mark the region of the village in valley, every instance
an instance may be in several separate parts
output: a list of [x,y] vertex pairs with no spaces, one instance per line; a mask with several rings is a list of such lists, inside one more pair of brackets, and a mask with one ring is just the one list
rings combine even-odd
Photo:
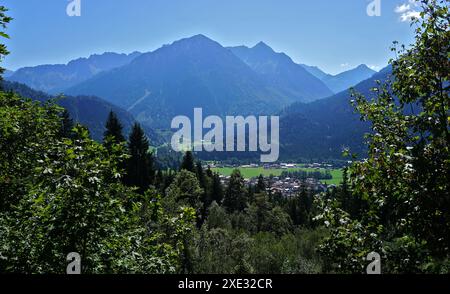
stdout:
[[[264,182],[268,193],[273,194],[278,194],[284,197],[293,197],[303,190],[315,193],[325,192],[328,188],[336,186],[337,181],[342,177],[341,170],[336,169],[332,164],[324,163],[311,163],[307,164],[287,163],[257,164],[255,163],[242,165],[236,164],[228,164],[213,162],[206,166],[219,173],[222,184],[228,185],[230,178],[230,173],[232,170],[239,169],[244,178],[246,185],[251,186],[256,186],[261,175],[263,176]],[[337,178],[333,179],[338,174]]]

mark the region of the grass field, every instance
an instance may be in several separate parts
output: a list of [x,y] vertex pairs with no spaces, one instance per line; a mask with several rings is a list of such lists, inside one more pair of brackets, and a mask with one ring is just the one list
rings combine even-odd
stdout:
[[[301,171],[311,172],[318,171],[325,172],[325,169],[303,168],[276,169],[264,169],[262,166],[257,168],[239,168],[244,178],[250,178],[257,177],[262,174],[264,176],[269,176],[271,175],[276,176],[280,176],[283,171],[298,171],[303,170]],[[341,183],[342,179],[342,170],[338,169],[331,169],[330,172],[333,178],[330,180],[321,180],[321,182],[328,184],[332,184],[337,185]],[[214,168],[213,171],[223,175],[228,176],[232,173],[235,168]]]

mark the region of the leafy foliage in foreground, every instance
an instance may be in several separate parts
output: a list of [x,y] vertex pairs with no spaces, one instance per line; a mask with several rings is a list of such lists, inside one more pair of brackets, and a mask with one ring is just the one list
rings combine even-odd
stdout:
[[0,92],[0,190],[1,194],[0,219],[0,267],[2,271],[29,273],[64,273],[66,264],[65,256],[70,252],[81,253],[83,273],[169,273],[177,272],[183,245],[163,230],[151,229],[163,226],[181,234],[189,230],[195,218],[194,212],[186,208],[174,218],[170,218],[162,211],[156,194],[147,194],[144,198],[122,184],[123,171],[118,166],[127,156],[123,145],[112,144],[110,150],[89,138],[88,130],[81,126],[74,127],[74,139],[60,137],[62,109],[51,104],[44,107],[9,93]]
[[[398,52],[399,58],[392,62],[394,80],[375,89],[378,97],[370,102],[363,96],[355,92],[355,104],[363,119],[372,122],[373,135],[368,135],[369,151],[367,160],[354,163],[349,170],[349,187],[340,193],[346,197],[329,198],[324,195],[321,204],[321,214],[317,217],[332,229],[330,236],[322,246],[321,251],[331,270],[342,272],[365,272],[366,255],[373,250],[382,256],[382,272],[401,273],[450,273],[450,194],[449,119],[450,37],[448,0],[423,0],[424,10],[418,25],[415,45],[407,51],[404,47]],[[345,207],[343,199],[352,200],[356,209],[351,210]]]

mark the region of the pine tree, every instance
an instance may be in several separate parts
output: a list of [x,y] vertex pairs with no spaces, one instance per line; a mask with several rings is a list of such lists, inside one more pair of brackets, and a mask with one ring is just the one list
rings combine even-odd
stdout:
[[196,173],[194,161],[194,157],[192,153],[192,151],[187,151],[184,156],[180,168],[180,170],[185,170]]
[[112,111],[109,112],[108,118],[106,122],[106,131],[104,132],[104,136],[103,141],[105,145],[110,145],[111,143],[116,144],[126,141],[125,137],[124,137],[122,132],[123,128],[116,114]]
[[128,146],[130,158],[127,161],[126,169],[127,173],[125,181],[128,186],[133,186],[138,187],[138,192],[143,194],[150,184],[150,178],[151,168],[149,160],[150,158],[148,152],[149,147],[149,143],[147,138],[139,124],[135,123],[130,134],[129,139]]

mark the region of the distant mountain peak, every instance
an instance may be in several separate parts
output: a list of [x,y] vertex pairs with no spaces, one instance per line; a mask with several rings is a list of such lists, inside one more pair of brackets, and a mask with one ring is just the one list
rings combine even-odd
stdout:
[[374,75],[376,72],[368,67],[366,64],[360,64],[360,65],[352,69],[343,72],[336,75],[329,75],[323,78],[323,80],[331,90],[332,90],[336,93],[346,90],[362,81],[367,79]]
[[251,48],[243,46],[233,47],[228,48],[243,61],[263,79],[268,84],[271,89],[278,89],[278,93],[282,93],[283,96],[293,101],[300,101],[305,102],[331,96],[333,93],[321,80],[306,70],[300,65],[295,63],[289,56],[284,53],[277,53],[269,46],[263,42],[260,42]]
[[195,34],[197,35],[193,35],[192,37],[186,39],[191,39],[196,40],[194,39],[201,40],[206,40],[211,41],[213,40],[203,34]]
[[358,69],[371,70],[372,71],[372,69],[371,69],[365,64],[361,64],[355,68]]
[[185,42],[192,43],[194,42],[199,43],[217,43],[217,42],[206,36],[202,34],[197,34],[190,37],[184,38],[174,42],[175,43],[187,43]]
[[165,45],[161,48],[159,49],[169,48],[179,50],[184,50],[196,48],[196,49],[215,48],[222,47],[219,43],[206,36],[202,34],[198,34],[190,37],[183,38],[179,40],[173,42],[173,43]]
[[262,50],[267,51],[274,52],[274,50],[272,48],[262,41],[261,41],[255,45],[252,49]]

